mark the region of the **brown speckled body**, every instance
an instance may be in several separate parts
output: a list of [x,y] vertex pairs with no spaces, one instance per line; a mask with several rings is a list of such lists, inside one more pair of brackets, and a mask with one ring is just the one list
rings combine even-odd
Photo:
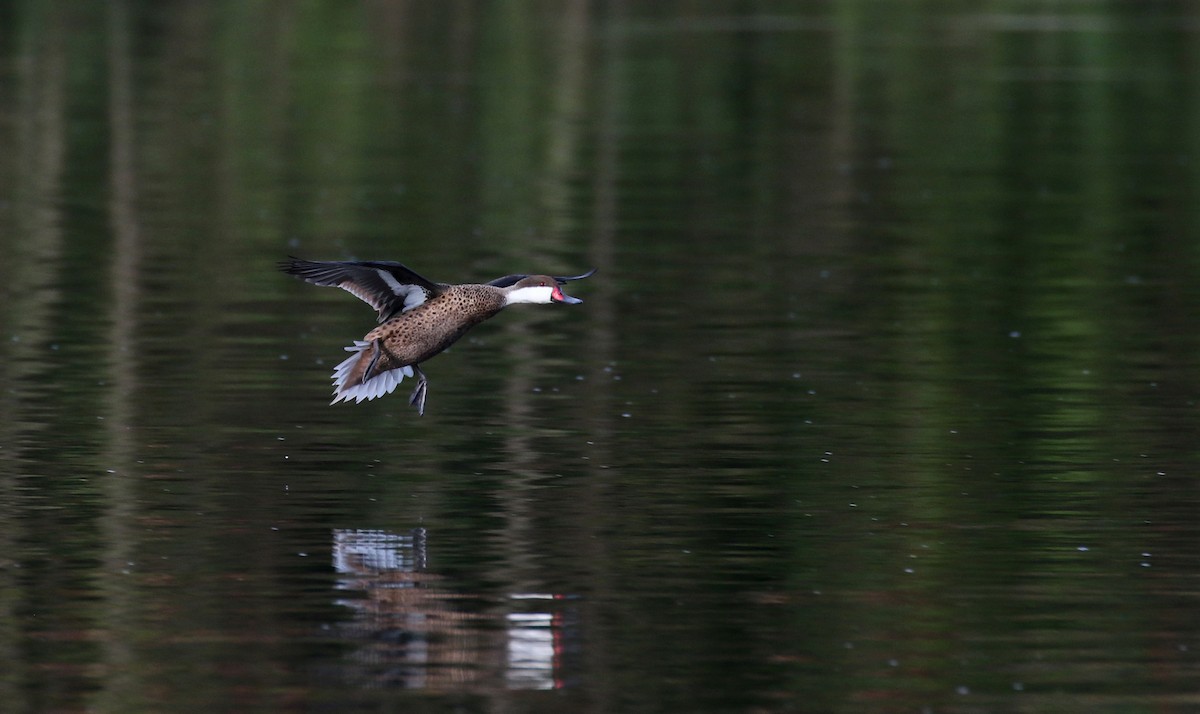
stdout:
[[[482,284],[448,285],[442,294],[379,325],[363,338],[369,342],[379,341],[383,351],[377,356],[374,348],[364,350],[347,383],[354,384],[386,371],[420,363],[442,352],[475,325],[497,314],[505,306],[505,293],[502,289]],[[374,359],[375,363],[370,374],[364,374]]]

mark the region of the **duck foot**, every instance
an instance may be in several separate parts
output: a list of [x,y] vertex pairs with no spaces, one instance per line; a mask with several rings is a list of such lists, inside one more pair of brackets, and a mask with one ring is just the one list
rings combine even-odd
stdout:
[[427,393],[427,379],[424,373],[416,364],[412,365],[417,377],[418,382],[410,398],[410,404],[417,407],[419,415],[423,416],[424,409]]

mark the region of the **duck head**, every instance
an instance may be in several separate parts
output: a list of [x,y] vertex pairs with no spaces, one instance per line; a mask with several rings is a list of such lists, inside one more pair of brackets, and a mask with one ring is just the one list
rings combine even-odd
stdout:
[[583,300],[568,295],[563,292],[559,283],[554,277],[539,275],[525,277],[506,289],[507,293],[506,304],[527,303],[543,304],[552,303],[579,304]]

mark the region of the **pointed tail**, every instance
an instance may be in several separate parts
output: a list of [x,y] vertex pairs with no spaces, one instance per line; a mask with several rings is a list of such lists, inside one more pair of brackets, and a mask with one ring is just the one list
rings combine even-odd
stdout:
[[381,397],[394,391],[404,378],[413,376],[413,369],[410,365],[394,368],[389,366],[387,355],[382,349],[379,340],[369,341],[356,340],[354,345],[345,348],[351,355],[337,366],[332,375],[334,386],[334,398],[330,404],[352,400],[356,403]]

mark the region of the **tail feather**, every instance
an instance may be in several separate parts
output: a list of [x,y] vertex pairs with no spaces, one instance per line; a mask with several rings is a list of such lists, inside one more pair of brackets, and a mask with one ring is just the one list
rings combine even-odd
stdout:
[[404,377],[411,377],[415,373],[411,365],[379,371],[364,381],[363,378],[368,368],[377,357],[376,352],[377,348],[374,342],[356,340],[354,345],[346,347],[346,351],[353,353],[336,367],[332,375],[334,386],[334,398],[331,404],[352,400],[356,403],[377,398],[390,393],[401,383]]

